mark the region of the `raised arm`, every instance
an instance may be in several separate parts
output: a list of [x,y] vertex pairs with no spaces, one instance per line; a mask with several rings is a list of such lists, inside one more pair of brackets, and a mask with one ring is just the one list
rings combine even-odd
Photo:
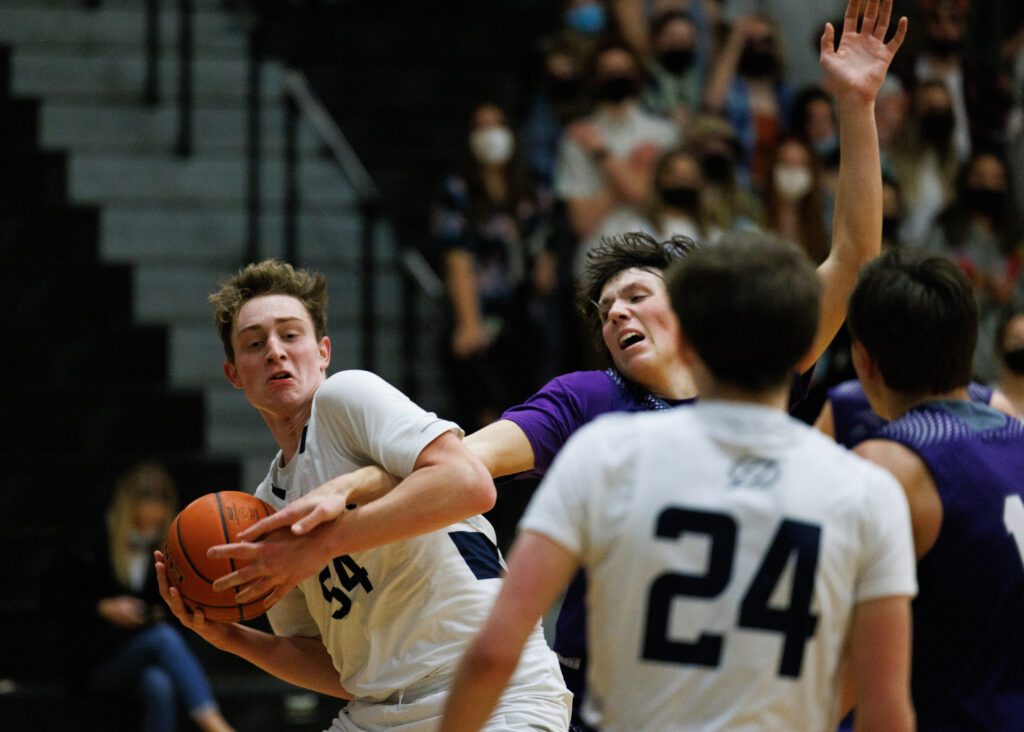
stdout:
[[882,216],[882,187],[879,145],[874,112],[875,98],[894,56],[906,35],[907,21],[905,17],[899,20],[894,36],[887,44],[884,40],[889,26],[893,0],[867,0],[861,30],[856,29],[862,0],[850,0],[847,6],[839,48],[835,49],[835,28],[828,22],[821,39],[820,63],[837,100],[840,130],[840,165],[836,195],[831,253],[818,269],[823,285],[820,323],[812,350],[800,366],[802,371],[810,367],[827,347],[844,321],[848,299],[855,285],[859,269],[880,252]]

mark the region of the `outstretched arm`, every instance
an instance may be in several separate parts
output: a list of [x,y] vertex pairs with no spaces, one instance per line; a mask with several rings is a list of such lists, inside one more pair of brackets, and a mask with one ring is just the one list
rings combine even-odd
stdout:
[[250,540],[214,547],[209,550],[209,556],[247,560],[248,565],[217,580],[213,586],[219,591],[238,586],[237,601],[246,602],[270,593],[264,602],[269,608],[303,579],[317,571],[334,557],[437,530],[470,516],[490,510],[496,501],[493,481],[480,460],[473,456],[454,433],[446,432],[427,445],[419,454],[412,473],[389,493],[352,511],[344,511],[345,495],[330,496],[331,490],[325,490],[327,500],[334,500],[340,511],[333,520],[301,535],[281,528],[257,541]]
[[826,349],[845,319],[848,299],[855,285],[859,269],[880,252],[882,216],[882,187],[879,145],[874,112],[875,99],[890,65],[906,34],[907,19],[900,18],[893,38],[886,44],[893,0],[867,0],[861,30],[856,29],[862,0],[849,0],[838,50],[835,46],[835,28],[828,22],[821,39],[820,62],[837,99],[840,130],[840,159],[830,255],[818,270],[823,286],[819,328],[811,351],[800,365],[801,372],[809,368]]

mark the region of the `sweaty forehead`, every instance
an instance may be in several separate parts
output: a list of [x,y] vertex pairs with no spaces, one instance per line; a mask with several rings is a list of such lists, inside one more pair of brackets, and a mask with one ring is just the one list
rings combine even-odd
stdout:
[[635,267],[620,271],[607,280],[601,290],[599,302],[604,302],[613,298],[618,294],[630,288],[638,286],[656,287],[665,288],[662,273],[657,270]]

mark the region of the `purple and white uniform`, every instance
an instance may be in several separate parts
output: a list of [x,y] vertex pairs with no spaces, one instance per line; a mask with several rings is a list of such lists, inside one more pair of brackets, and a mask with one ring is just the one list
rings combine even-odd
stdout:
[[[832,408],[835,441],[850,449],[872,436],[886,424],[886,420],[874,412],[859,380],[855,379],[843,382],[829,389],[828,398]],[[968,385],[968,394],[972,401],[986,405],[990,404],[993,393],[991,388],[973,382]]]
[[935,401],[920,406],[882,427],[877,438],[898,442],[915,452],[928,467],[943,506],[942,526],[935,544],[917,565],[919,593],[913,604],[912,694],[919,730],[1020,730],[1024,721],[1024,481],[1024,424],[990,407],[967,401]]

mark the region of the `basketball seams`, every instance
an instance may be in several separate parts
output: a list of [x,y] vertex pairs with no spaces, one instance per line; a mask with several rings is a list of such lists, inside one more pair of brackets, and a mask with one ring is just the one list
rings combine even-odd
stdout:
[[[236,496],[234,491],[222,491],[202,496],[180,512],[174,521],[165,547],[170,567],[174,562],[174,555],[181,568],[177,570],[179,583],[172,582],[185,602],[194,609],[202,609],[209,620],[227,622],[237,622],[254,619],[265,612],[261,598],[245,604],[230,601],[234,597],[227,592],[215,593],[212,589],[213,580],[206,575],[216,573],[218,577],[222,573],[214,560],[190,556],[188,538],[192,536],[192,549],[196,549],[196,540],[201,548],[213,544],[232,541],[228,517],[232,508],[240,526],[274,513],[274,509],[265,502],[246,493]],[[246,563],[230,561],[232,571]],[[239,513],[239,504],[244,509]]]

